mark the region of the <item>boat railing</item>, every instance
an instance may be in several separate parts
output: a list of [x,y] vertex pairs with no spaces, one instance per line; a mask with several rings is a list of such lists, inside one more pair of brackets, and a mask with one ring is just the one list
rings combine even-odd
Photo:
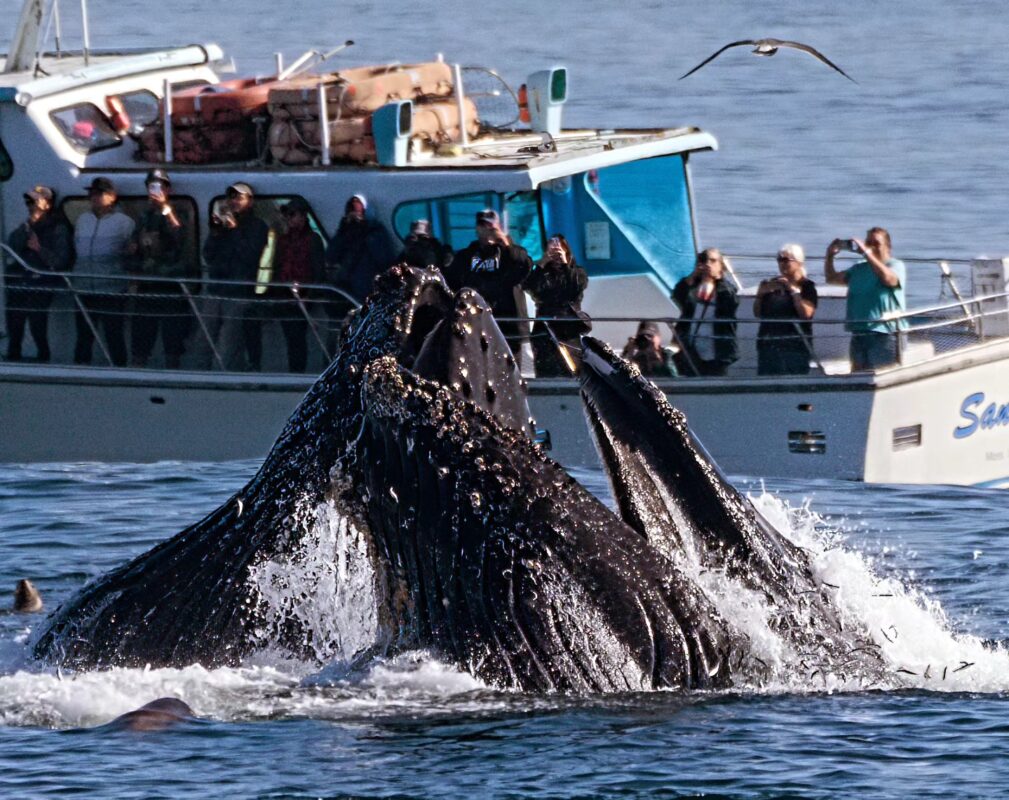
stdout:
[[[222,352],[222,338],[232,343],[244,335],[240,327],[270,322],[293,323],[310,333],[324,365],[332,359],[340,328],[349,311],[360,304],[347,292],[330,284],[230,280],[191,276],[155,276],[135,274],[106,274],[41,270],[31,266],[6,244],[0,243],[0,253],[20,265],[29,281],[7,272],[5,278],[7,309],[23,304],[25,309],[75,317],[76,339],[86,330],[108,366],[123,366],[122,358],[115,358],[110,346],[109,329],[131,325],[134,340],[139,320],[185,327],[186,351],[202,350],[194,368],[233,371],[243,369],[230,354]],[[227,324],[238,333],[222,333]],[[147,366],[132,358],[133,366]],[[75,362],[82,362],[75,351]],[[162,339],[169,337],[163,328]]]
[[[73,318],[74,325],[64,324],[53,339],[63,339],[62,351],[54,348],[55,362],[85,362],[69,343],[89,332],[103,364],[123,367],[123,355],[110,346],[110,330],[130,328],[132,346],[144,321],[162,324],[161,337],[167,343],[169,325],[184,327],[186,363],[169,363],[153,356],[149,364],[204,370],[237,371],[261,366],[247,363],[241,352],[245,336],[260,337],[263,325],[279,322],[289,351],[286,367],[279,335],[267,336],[266,346],[274,348],[266,372],[319,371],[333,358],[345,317],[358,304],[345,291],[328,284],[271,283],[203,278],[45,271],[33,268],[6,245],[0,243],[0,252],[20,265],[31,281],[7,277],[7,307],[11,307],[11,291],[45,300],[44,307],[56,317]],[[1009,338],[1009,293],[998,293],[913,309],[882,321],[853,321],[817,314],[807,327],[790,322],[794,331],[786,345],[804,347],[812,375],[849,374],[848,347],[852,330],[870,326],[892,337],[896,365],[918,363],[994,339]],[[733,339],[739,356],[726,370],[727,377],[758,376],[757,350],[761,320],[741,318],[727,323],[711,318],[699,324],[674,317],[595,316],[593,322],[624,333],[609,343],[620,349],[632,338],[639,322],[653,320],[669,332],[662,338],[675,353],[681,375],[707,376],[700,355],[715,350],[718,342]],[[570,318],[525,317],[500,320],[527,323],[533,340],[549,336],[549,345],[565,351],[565,365],[577,360],[576,344],[562,336]],[[290,336],[299,337],[312,352],[311,364],[297,368],[291,363]],[[129,347],[132,366],[146,366],[145,359],[133,358],[135,347]],[[532,364],[526,360],[526,373],[533,374]]]
[[[618,350],[631,345],[637,325],[643,322],[654,322],[667,332],[663,339],[674,355],[681,376],[705,378],[717,374],[707,362],[717,361],[719,343],[732,342],[735,360],[725,364],[724,375],[728,377],[759,376],[757,351],[759,347],[801,349],[808,357],[809,374],[834,375],[852,373],[848,350],[853,331],[875,332],[883,335],[893,347],[893,364],[879,365],[881,369],[920,363],[993,340],[1009,339],[1009,292],[1002,292],[919,308],[873,320],[849,320],[842,317],[815,317],[807,323],[787,320],[738,319],[726,320],[709,318],[698,321],[669,316],[649,317],[594,316],[592,321],[599,324],[616,323],[627,326],[627,342],[611,342]],[[549,325],[571,323],[570,318],[531,317],[527,318],[501,318],[506,322],[526,322],[532,325],[532,337],[551,338],[558,347],[568,349],[573,358],[577,347],[551,334]],[[776,334],[762,336],[759,327],[769,321],[777,327]],[[782,325],[792,329],[786,334]]]
[[[938,297],[949,296],[958,301],[964,296],[960,287],[971,283],[970,269],[977,259],[967,258],[901,256],[901,260],[907,265],[913,267],[929,267],[934,270],[931,274],[938,282]],[[732,278],[740,290],[755,289],[760,280],[769,277],[775,268],[775,254],[740,253],[724,253]],[[845,262],[854,262],[862,258],[859,254],[843,251],[836,256],[841,268],[846,268]],[[806,254],[805,264],[822,264],[825,256]],[[916,287],[921,290],[921,281],[925,278],[917,271],[909,275],[909,281],[913,276]]]

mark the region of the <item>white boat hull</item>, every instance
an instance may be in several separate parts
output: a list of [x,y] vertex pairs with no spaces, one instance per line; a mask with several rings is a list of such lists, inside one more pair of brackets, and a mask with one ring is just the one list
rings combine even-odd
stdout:
[[[731,474],[861,480],[877,483],[949,483],[998,486],[1009,483],[1009,410],[999,419],[1001,404],[1009,404],[1009,342],[985,344],[950,356],[873,375],[736,379],[671,380],[663,384],[672,402],[686,413],[692,428],[725,471]],[[311,382],[308,377],[10,365],[0,365],[0,462],[197,460],[208,461],[264,457]],[[567,466],[591,466],[597,463],[574,381],[531,380],[530,405],[539,427],[547,433],[551,455]]]

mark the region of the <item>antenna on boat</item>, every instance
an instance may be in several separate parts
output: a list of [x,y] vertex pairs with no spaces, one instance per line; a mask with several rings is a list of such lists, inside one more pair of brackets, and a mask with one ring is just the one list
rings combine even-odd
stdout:
[[31,69],[38,51],[42,17],[43,13],[42,0],[25,0],[15,34],[12,40],[3,71],[8,73],[26,71]]
[[59,9],[59,0],[53,0],[51,20],[55,23],[55,45],[57,57],[62,57],[62,32],[61,19]]
[[320,65],[342,51],[355,44],[354,40],[348,40],[342,44],[326,52],[315,50],[307,51],[284,70],[278,71],[277,78],[283,80],[295,76]]

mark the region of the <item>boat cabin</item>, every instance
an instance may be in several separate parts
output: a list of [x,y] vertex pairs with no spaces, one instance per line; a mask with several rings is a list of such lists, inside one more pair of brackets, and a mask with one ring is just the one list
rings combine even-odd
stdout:
[[[340,319],[353,300],[331,285],[292,286],[261,278],[254,299],[267,309],[279,290],[310,326],[308,372],[290,374],[275,315],[266,312],[262,374],[228,370],[202,318],[203,300],[227,289],[209,280],[200,256],[213,211],[229,185],[242,180],[255,191],[255,213],[277,230],[283,223],[280,208],[294,197],[308,203],[312,228],[327,239],[335,233],[349,196],[366,195],[369,216],[383,224],[398,247],[415,219],[429,219],[433,235],[457,251],[473,241],[475,212],[490,207],[500,212],[510,236],[539,260],[549,235],[563,233],[590,280],[582,307],[593,317],[593,334],[620,349],[643,319],[659,320],[675,347],[678,310],[669,295],[677,281],[692,271],[699,246],[690,169],[693,154],[718,149],[714,136],[696,128],[570,130],[561,123],[570,80],[563,66],[540,71],[516,90],[491,69],[448,64],[440,56],[424,64],[338,68],[327,53],[310,53],[270,75],[233,78],[223,52],[213,44],[159,50],[50,52],[36,45],[42,0],[29,0],[0,81],[0,240],[5,243],[26,217],[22,196],[37,184],[49,186],[72,223],[88,208],[87,187],[96,176],[113,179],[124,211],[135,218],[148,203],[144,177],[155,167],[171,175],[173,206],[183,221],[191,276],[177,281],[189,330],[181,369],[170,369],[158,353],[143,367],[115,367],[98,328],[94,364],[73,364],[75,317],[86,311],[79,300],[80,271],[59,275],[49,318],[53,356],[49,364],[0,362],[0,419],[12,434],[0,441],[0,460],[235,458],[264,455],[298,398],[333,355]],[[724,468],[735,473],[835,477],[874,481],[992,483],[1009,482],[1009,444],[998,441],[1002,403],[1009,404],[1007,263],[950,261],[972,285],[973,293],[937,271],[950,295],[941,303],[893,318],[897,363],[857,374],[850,369],[844,287],[822,287],[809,345],[808,375],[758,376],[752,276],[773,271],[773,259],[764,257],[748,272],[746,258],[735,258],[740,301],[734,332],[740,355],[724,375],[667,379],[659,382]],[[527,356],[531,407],[555,456],[568,465],[595,463],[573,378],[535,376]],[[145,436],[123,433],[123,417]],[[43,422],[33,412],[44,403],[51,410]],[[4,263],[17,257],[3,244]]]

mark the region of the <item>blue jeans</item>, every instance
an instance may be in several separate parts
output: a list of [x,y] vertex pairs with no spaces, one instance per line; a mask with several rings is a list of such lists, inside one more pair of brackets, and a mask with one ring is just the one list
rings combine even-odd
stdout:
[[895,334],[870,331],[868,332],[852,332],[850,346],[850,357],[853,371],[865,371],[894,364],[897,359]]

